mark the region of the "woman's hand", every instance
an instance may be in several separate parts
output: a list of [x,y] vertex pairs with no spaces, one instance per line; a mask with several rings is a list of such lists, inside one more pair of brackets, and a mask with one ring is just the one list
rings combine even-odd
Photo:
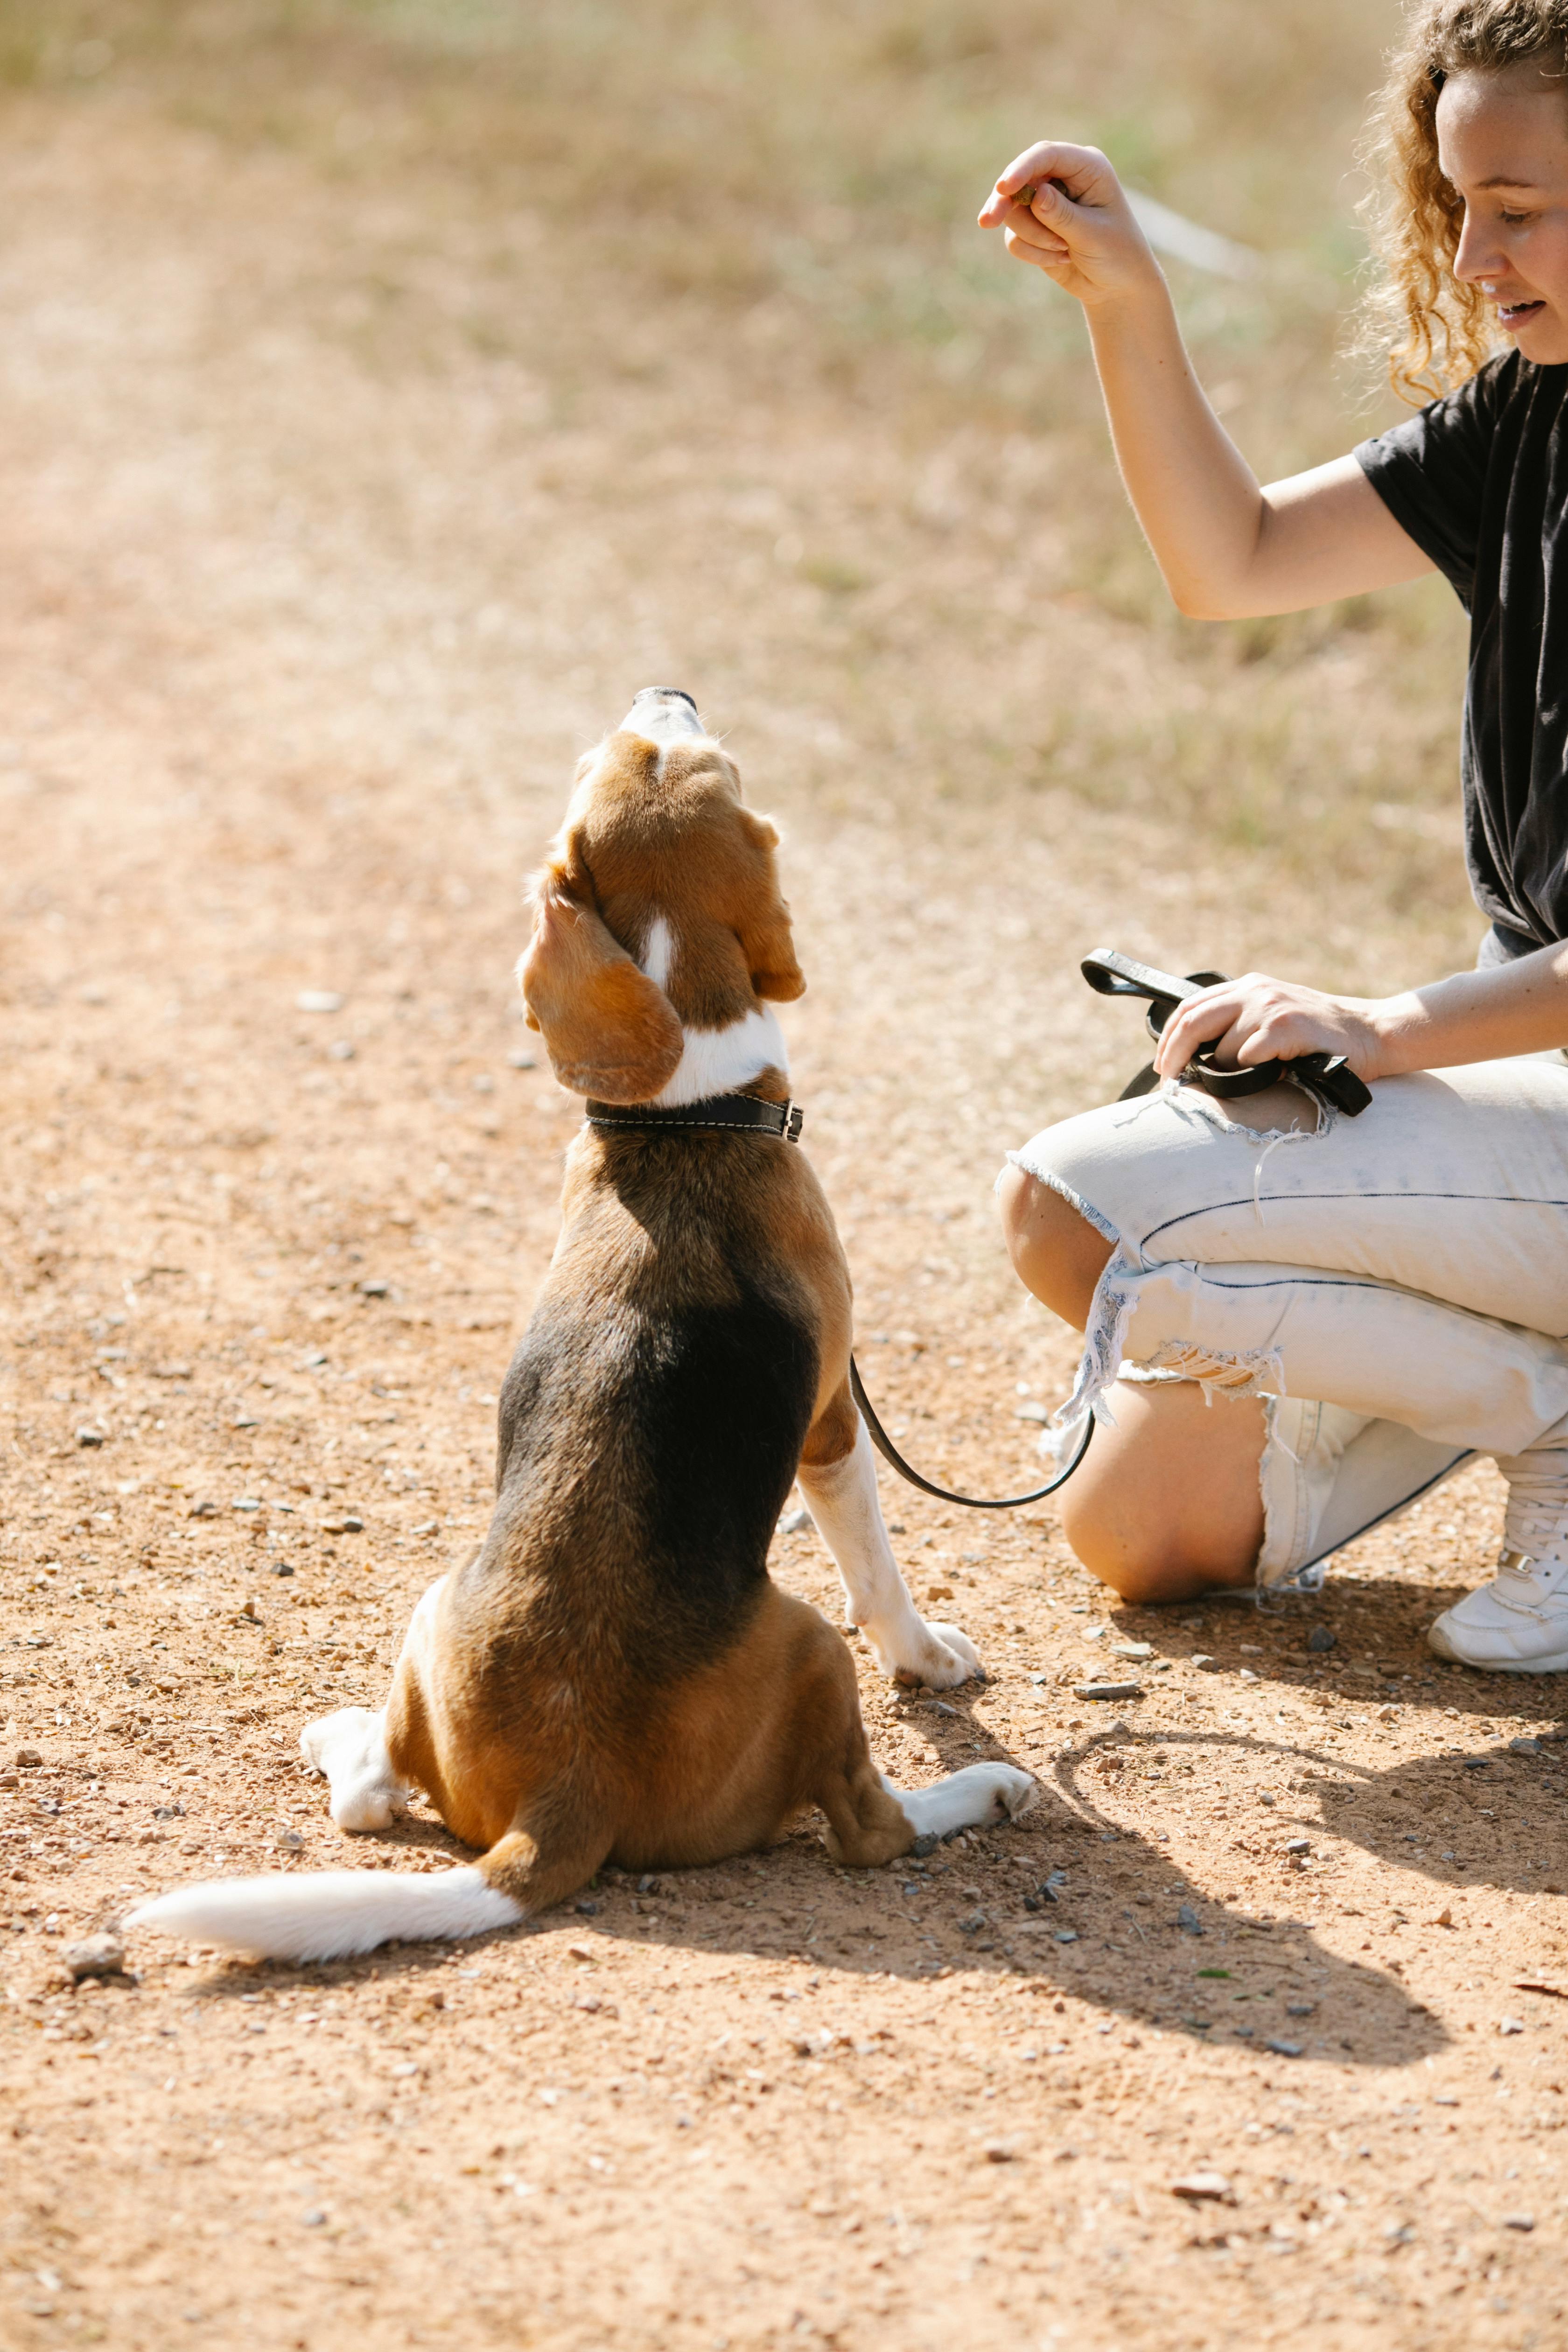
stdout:
[[1163,288],[1162,274],[1110,163],[1097,149],[1044,141],[1027,149],[1005,169],[978,218],[983,227],[1003,226],[1007,251],[1016,258],[1029,263],[1089,308]]
[[1179,1076],[1200,1045],[1216,1041],[1216,1060],[1224,1066],[1252,1066],[1273,1059],[1290,1060],[1312,1052],[1344,1056],[1352,1071],[1366,1083],[1388,1074],[1384,1040],[1377,1015],[1384,1009],[1374,1002],[1330,995],[1302,985],[1250,973],[1207,988],[1178,1006],[1168,1020],[1157,1049],[1154,1066],[1163,1078]]

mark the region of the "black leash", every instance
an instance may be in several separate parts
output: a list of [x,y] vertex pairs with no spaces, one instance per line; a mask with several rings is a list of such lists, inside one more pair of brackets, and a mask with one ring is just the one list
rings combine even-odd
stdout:
[[1068,1465],[1045,1485],[1029,1493],[1006,1498],[986,1499],[971,1497],[942,1488],[924,1477],[904,1460],[885,1431],[867,1394],[856,1362],[852,1355],[849,1369],[852,1393],[874,1445],[889,1465],[909,1483],[932,1497],[970,1508],[995,1510],[1013,1509],[1039,1501],[1058,1490],[1078,1468],[1089,1449],[1095,1425],[1092,1412],[1086,1414],[1084,1431]]
[[[1371,1104],[1372,1094],[1342,1056],[1318,1053],[1243,1067],[1225,1068],[1215,1062],[1215,1040],[1200,1046],[1182,1075],[1220,1100],[1241,1098],[1291,1078],[1322,1101],[1353,1118]],[[1145,1022],[1150,1034],[1157,1042],[1175,1005],[1227,978],[1226,974],[1205,971],[1181,978],[1150,968],[1112,950],[1099,949],[1080,964],[1083,977],[1096,992],[1110,996],[1131,996],[1150,1000]],[[1124,1088],[1123,1100],[1154,1090],[1160,1080],[1151,1063]]]
[[[766,1135],[793,1143],[798,1141],[805,1118],[801,1108],[742,1095],[725,1095],[676,1107],[647,1105],[613,1106],[590,1100],[584,1105],[588,1124],[601,1129],[732,1132]],[[959,1495],[931,1483],[905,1461],[888,1435],[866,1391],[857,1363],[851,1355],[849,1370],[852,1393],[875,1448],[901,1477],[932,1497],[973,1509],[1015,1509],[1047,1497],[1064,1483],[1080,1465],[1093,1434],[1093,1415],[1087,1416],[1084,1433],[1068,1466],[1034,1492],[1008,1498],[983,1499]]]

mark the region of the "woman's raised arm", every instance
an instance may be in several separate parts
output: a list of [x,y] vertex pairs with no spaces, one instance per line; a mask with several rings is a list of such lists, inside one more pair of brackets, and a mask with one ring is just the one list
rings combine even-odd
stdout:
[[1097,150],[1047,141],[1028,148],[1002,173],[980,217],[982,226],[1003,227],[1009,253],[1040,270],[1083,305],[1122,479],[1173,598],[1183,612],[1198,618],[1226,619],[1293,611],[1413,579],[1436,568],[1394,519],[1350,455],[1263,488],[1211,409],[1188,358],[1165,281],[1108,160]]

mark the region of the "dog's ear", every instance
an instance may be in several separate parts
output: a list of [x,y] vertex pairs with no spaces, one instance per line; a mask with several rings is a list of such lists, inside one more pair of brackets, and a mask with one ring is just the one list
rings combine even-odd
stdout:
[[664,992],[642,971],[605,926],[595,903],[592,883],[573,834],[533,885],[533,933],[518,970],[530,1025],[542,1035],[554,1074],[563,1087],[610,1103],[645,1102],[662,1091],[680,1060],[684,1041],[681,1024]]
[[804,993],[807,983],[795,958],[789,911],[779,891],[775,855],[780,836],[772,821],[742,806],[736,813],[761,869],[737,928],[753,990],[759,997],[782,1002],[795,1001]]

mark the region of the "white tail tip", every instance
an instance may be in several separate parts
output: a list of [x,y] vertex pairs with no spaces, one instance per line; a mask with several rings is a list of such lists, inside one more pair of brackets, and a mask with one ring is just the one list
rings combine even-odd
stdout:
[[279,1874],[195,1885],[142,1903],[127,1916],[127,1924],[263,1958],[300,1961],[327,1959],[366,1952],[389,1940],[460,1939],[519,1922],[524,1915],[520,1904],[490,1886],[478,1869],[469,1865],[425,1875],[345,1871],[299,1876]]

